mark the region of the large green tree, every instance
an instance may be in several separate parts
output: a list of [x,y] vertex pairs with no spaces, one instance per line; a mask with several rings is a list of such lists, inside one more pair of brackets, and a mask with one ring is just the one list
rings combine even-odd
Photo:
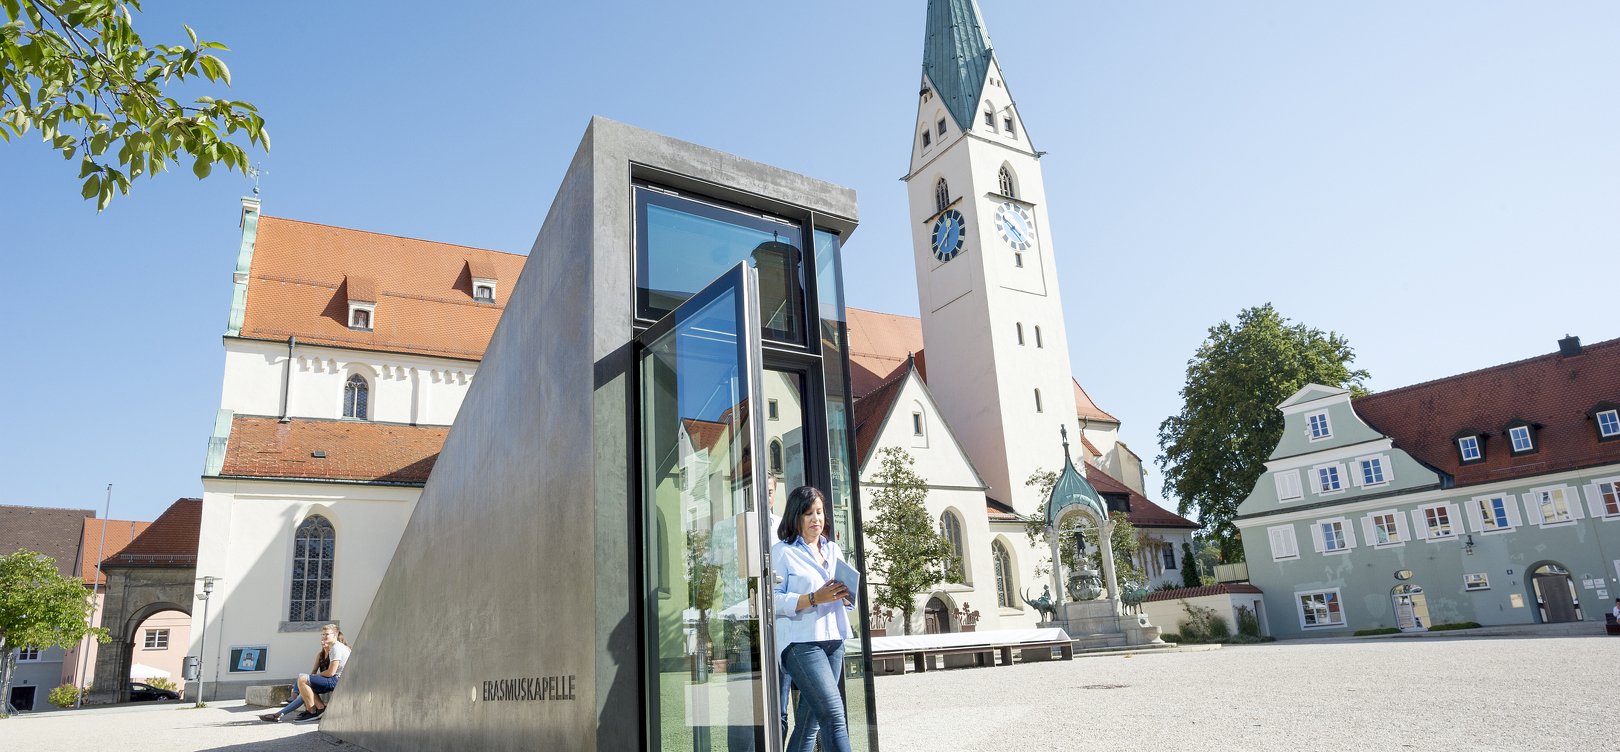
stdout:
[[230,70],[212,51],[228,49],[221,43],[200,40],[190,26],[184,26],[190,45],[146,45],[134,29],[134,14],[141,11],[140,0],[0,0],[7,22],[0,26],[0,137],[7,141],[35,130],[68,161],[78,157],[83,198],[96,198],[98,212],[109,204],[115,191],[127,195],[134,178],[154,175],[188,154],[194,175],[207,178],[216,163],[247,174],[250,164],[243,146],[229,139],[239,134],[268,151],[270,145],[263,119],[251,103],[204,96],[185,106],[165,92],[164,86],[197,78],[230,86]]
[[92,634],[101,642],[110,641],[104,628],[90,628],[88,618],[93,606],[91,595],[80,578],[60,576],[53,558],[32,551],[20,550],[8,556],[0,557],[0,717],[14,712],[8,701],[16,648],[70,647],[88,634]]
[[873,513],[862,525],[868,544],[868,559],[878,606],[899,609],[903,614],[904,634],[910,634],[917,597],[960,574],[961,567],[952,545],[937,529],[937,524],[926,508],[927,482],[913,470],[914,460],[903,448],[887,447],[879,451],[880,469],[866,486],[867,506]]
[[1289,322],[1269,304],[1241,311],[1235,325],[1226,321],[1214,326],[1188,365],[1181,412],[1164,420],[1158,429],[1161,452],[1156,461],[1164,472],[1166,495],[1178,498],[1178,512],[1185,516],[1196,510],[1200,524],[1219,544],[1222,558],[1227,562],[1243,561],[1241,538],[1230,520],[1264,471],[1264,462],[1276,446],[1283,432],[1283,418],[1276,406],[1309,382],[1348,389],[1360,396],[1369,372],[1350,368],[1355,354],[1344,336]]

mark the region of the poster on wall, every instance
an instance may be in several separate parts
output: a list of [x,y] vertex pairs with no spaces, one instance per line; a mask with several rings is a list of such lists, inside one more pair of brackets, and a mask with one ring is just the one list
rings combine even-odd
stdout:
[[232,673],[249,672],[262,672],[266,671],[268,648],[262,646],[234,646],[230,648],[230,659],[228,671]]

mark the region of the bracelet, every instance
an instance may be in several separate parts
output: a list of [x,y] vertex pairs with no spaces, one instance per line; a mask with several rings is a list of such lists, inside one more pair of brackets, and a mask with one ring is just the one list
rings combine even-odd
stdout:
[[815,607],[816,603],[816,595],[814,591],[809,594],[810,605]]

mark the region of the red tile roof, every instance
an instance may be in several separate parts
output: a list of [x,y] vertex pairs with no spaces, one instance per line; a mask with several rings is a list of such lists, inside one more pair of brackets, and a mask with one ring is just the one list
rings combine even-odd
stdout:
[[487,260],[480,258],[468,258],[467,263],[470,278],[487,279],[498,279],[499,274],[495,266]]
[[[1459,486],[1602,464],[1620,463],[1620,441],[1600,442],[1587,411],[1601,401],[1620,402],[1620,339],[1616,339],[1585,346],[1581,355],[1569,359],[1554,353],[1357,398],[1352,403],[1358,415],[1377,431],[1393,438],[1395,445],[1430,465],[1452,475]],[[1517,417],[1545,426],[1537,431],[1538,452],[1516,457],[1509,456],[1510,445],[1502,426]],[[1485,462],[1462,466],[1452,436],[1465,429],[1488,433]]]
[[131,542],[115,555],[108,556],[103,562],[103,568],[118,566],[195,566],[199,543],[202,512],[202,500],[194,498],[181,498],[174,503]]
[[924,346],[920,318],[848,308],[846,314],[850,351],[851,379],[853,395],[857,398],[863,397],[886,382],[904,367],[910,354],[920,353]]
[[[81,561],[78,575],[88,584],[105,584],[105,575],[98,575],[96,565],[98,555],[103,559],[115,556],[123,551],[134,539],[151,526],[152,522],[137,521],[86,519],[84,523],[83,541],[81,545]],[[102,529],[105,525],[106,533],[103,549]]]
[[990,520],[997,521],[1022,521],[1024,518],[1016,513],[1012,507],[995,500],[987,498],[987,515]]
[[[291,335],[306,343],[480,359],[505,306],[474,301],[470,270],[474,264],[505,280],[517,281],[526,260],[525,256],[271,217],[260,216],[251,266],[241,337],[284,341]],[[348,329],[348,299],[357,293],[377,303],[370,333]]]
[[1151,593],[1145,598],[1145,602],[1151,602],[1182,599],[1225,594],[1259,594],[1264,593],[1261,589],[1251,584],[1243,583],[1231,583],[1187,588],[1183,588],[1159,591]]
[[884,421],[900,391],[907,370],[902,369],[892,374],[890,379],[886,381],[855,401],[853,418],[855,423],[856,443],[856,468],[864,467],[872,450]]
[[[234,416],[221,476],[293,478],[380,482],[419,485],[425,483],[450,428],[446,427],[413,426],[366,422],[295,419],[283,424],[274,417]],[[311,456],[317,450],[326,452],[325,459]]]
[[1087,471],[1086,478],[1100,494],[1128,494],[1130,509],[1127,519],[1133,525],[1138,527],[1198,529],[1198,524],[1161,507],[1098,468],[1092,467]]
[[53,508],[0,505],[0,556],[10,555],[22,549],[42,554],[55,560],[59,574],[63,576],[75,576],[75,561],[79,554],[79,543],[85,519],[95,517],[96,511]]
[[1118,419],[1099,408],[1080,385],[1077,380],[1074,380],[1074,390],[1078,416],[1082,418],[1119,423]]

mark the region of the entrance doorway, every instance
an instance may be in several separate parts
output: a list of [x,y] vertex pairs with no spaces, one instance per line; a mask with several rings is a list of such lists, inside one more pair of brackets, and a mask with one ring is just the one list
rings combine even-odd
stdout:
[[1557,563],[1548,563],[1535,569],[1531,579],[1541,618],[1543,623],[1557,623],[1582,621],[1583,617],[1578,595],[1568,570]]
[[1397,627],[1403,631],[1426,631],[1430,625],[1429,615],[1424,594],[1421,587],[1409,584],[1399,584],[1392,589],[1392,599],[1394,603]]
[[933,597],[927,603],[924,611],[925,633],[929,634],[950,633],[950,616],[949,609],[939,597]]
[[10,695],[10,702],[12,706],[19,710],[30,711],[34,709],[35,698],[37,687],[33,686],[26,686],[24,687],[12,687]]

